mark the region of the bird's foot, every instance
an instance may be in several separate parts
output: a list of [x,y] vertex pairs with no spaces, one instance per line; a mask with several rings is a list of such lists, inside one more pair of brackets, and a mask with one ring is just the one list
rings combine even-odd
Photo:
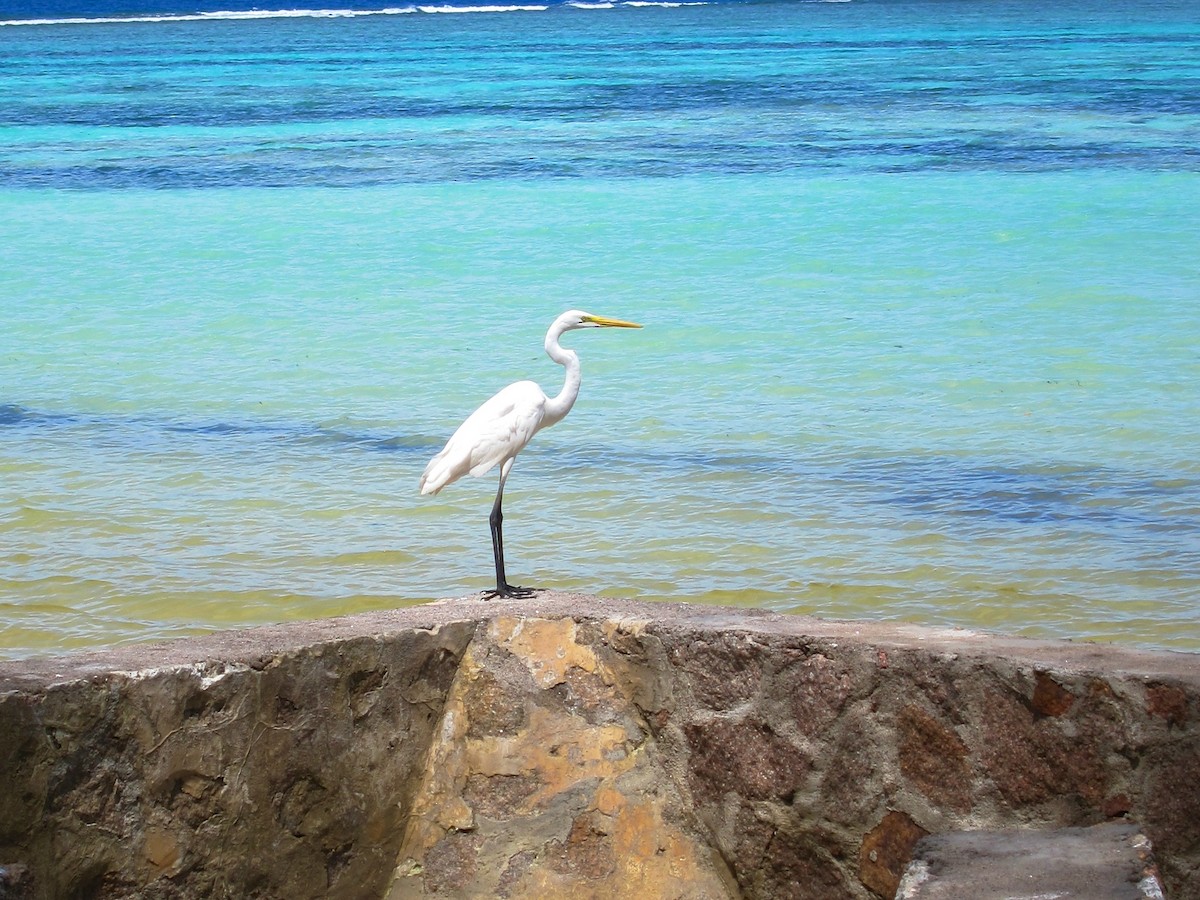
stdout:
[[482,599],[510,598],[513,599],[523,599],[531,597],[536,594],[538,589],[503,584],[494,589],[482,592]]

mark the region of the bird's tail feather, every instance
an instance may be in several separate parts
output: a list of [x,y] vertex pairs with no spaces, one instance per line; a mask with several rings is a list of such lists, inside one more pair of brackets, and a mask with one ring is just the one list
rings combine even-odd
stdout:
[[443,452],[435,456],[427,465],[420,479],[420,491],[421,495],[437,494],[441,489],[461,476],[462,472],[456,470],[454,466],[449,462],[447,454]]

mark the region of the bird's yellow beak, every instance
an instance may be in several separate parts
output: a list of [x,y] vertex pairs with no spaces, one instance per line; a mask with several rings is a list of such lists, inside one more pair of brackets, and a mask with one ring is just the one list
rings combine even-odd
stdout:
[[595,315],[585,315],[582,320],[596,326],[605,327],[636,328],[641,328],[642,325],[626,321]]

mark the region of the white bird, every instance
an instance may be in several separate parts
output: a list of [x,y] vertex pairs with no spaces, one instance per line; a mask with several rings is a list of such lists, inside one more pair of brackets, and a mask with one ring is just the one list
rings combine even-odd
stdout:
[[496,578],[496,590],[485,592],[487,596],[512,597],[530,597],[532,590],[507,584],[505,575],[502,530],[502,499],[505,484],[517,455],[538,431],[556,424],[566,416],[578,398],[581,382],[581,368],[577,353],[560,345],[559,339],[566,331],[594,327],[641,328],[639,324],[572,310],[561,314],[548,329],[544,344],[546,352],[553,361],[565,367],[565,383],[558,395],[550,399],[534,381],[521,381],[507,386],[482,405],[462,423],[441,451],[428,463],[420,480],[420,494],[434,494],[466,474],[479,478],[500,464],[499,486],[489,520],[492,537]]

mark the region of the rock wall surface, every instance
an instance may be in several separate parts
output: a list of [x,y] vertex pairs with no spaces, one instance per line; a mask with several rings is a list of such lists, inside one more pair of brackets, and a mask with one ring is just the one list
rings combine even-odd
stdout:
[[1171,900],[1200,897],[1200,657],[883,623],[840,623],[760,612],[545,593],[526,601],[461,600],[320,622],[238,631],[154,646],[0,664],[0,893],[18,897],[407,898],[431,897],[891,898],[919,837],[961,829],[1083,826],[1129,818],[1149,835]]

